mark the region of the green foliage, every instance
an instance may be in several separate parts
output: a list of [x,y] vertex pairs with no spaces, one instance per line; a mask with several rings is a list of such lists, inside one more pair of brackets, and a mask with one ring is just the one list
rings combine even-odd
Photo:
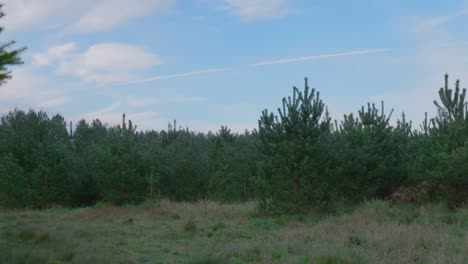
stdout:
[[146,192],[148,184],[146,177],[150,172],[150,167],[148,166],[145,146],[138,144],[137,139],[137,134],[131,124],[127,130],[126,126],[110,128],[108,131],[108,135],[104,140],[102,144],[95,148],[97,165],[94,173],[97,175],[97,185],[103,201],[117,204],[134,203],[139,203],[144,201],[147,196]]
[[293,97],[283,98],[282,109],[278,109],[278,117],[264,109],[259,121],[259,128],[257,132],[259,150],[262,155],[261,171],[255,181],[259,191],[260,199],[259,207],[264,210],[278,212],[287,212],[302,211],[314,204],[314,192],[323,176],[324,166],[327,162],[325,152],[324,138],[328,134],[330,126],[330,119],[327,114],[321,121],[325,106],[315,89],[310,89],[306,78],[304,92],[294,87],[293,92]]
[[406,121],[404,113],[395,128],[390,125],[390,118],[393,111],[387,116],[384,111],[384,102],[379,111],[374,104],[368,104],[367,109],[362,106],[357,119],[352,114],[346,115],[340,125],[335,125],[338,129],[333,135],[332,148],[332,164],[328,181],[329,185],[322,188],[332,194],[356,201],[371,198],[384,198],[401,186],[408,179],[408,146],[411,136],[411,124]]
[[51,119],[43,112],[35,112],[31,110],[27,113],[19,110],[15,110],[2,117],[0,124],[0,156],[7,156],[10,158],[4,158],[1,167],[13,175],[3,176],[11,179],[10,184],[18,184],[25,187],[23,189],[15,190],[13,192],[23,192],[21,201],[16,202],[20,205],[39,207],[54,204],[58,204],[69,201],[69,191],[73,186],[70,185],[69,171],[70,163],[70,158],[68,150],[68,137],[63,117],[56,115]]
[[395,123],[391,121],[392,112],[386,114],[383,102],[381,108],[369,103],[355,114],[349,114],[332,125],[328,112],[318,93],[309,87],[306,79],[304,91],[294,88],[292,97],[285,98],[277,116],[265,109],[260,117],[258,131],[233,134],[228,127],[222,126],[217,133],[196,133],[187,129],[178,128],[175,122],[162,131],[138,131],[131,121],[126,121],[124,115],[121,125],[111,126],[94,119],[90,124],[83,119],[68,131],[64,117],[57,115],[50,118],[43,112],[14,110],[0,118],[0,207],[31,207],[38,208],[56,205],[82,206],[102,203],[119,205],[149,201],[153,203],[161,198],[183,201],[206,199],[222,201],[243,201],[256,198],[262,213],[303,213],[315,207],[332,209],[338,205],[360,202],[367,199],[384,198],[402,186],[428,181],[440,185],[446,191],[450,207],[459,207],[466,203],[468,186],[468,109],[465,91],[457,80],[454,90],[448,88],[448,76],[445,76],[446,84],[439,92],[440,102],[435,102],[439,115],[431,119],[426,116],[419,131],[412,131],[412,125],[403,114]]
[[445,75],[445,86],[439,90],[439,96],[440,102],[434,101],[438,111],[438,116],[432,119],[428,122],[426,117],[424,133],[418,136],[418,142],[419,151],[417,162],[414,162],[412,169],[415,178],[419,179],[426,178],[439,183],[447,187],[449,206],[453,208],[461,206],[468,202],[468,112],[468,103],[466,97],[466,89],[460,89],[460,80],[456,81],[454,90],[448,87],[448,75]]
[[84,120],[80,120],[77,124],[70,140],[71,150],[74,156],[72,170],[73,187],[72,194],[72,205],[91,205],[96,203],[101,197],[100,191],[97,183],[99,177],[96,173],[100,165],[98,162],[97,156],[100,152],[98,151],[108,135],[107,127],[98,120],[94,120],[90,125]]
[[167,132],[163,131],[159,136],[160,148],[161,148],[160,169],[160,185],[165,187],[161,189],[161,195],[176,200],[195,200],[205,198],[208,184],[208,148],[207,139],[205,135],[192,132],[180,129],[178,130],[169,128]]
[[209,163],[210,167],[208,183],[208,198],[215,200],[228,201],[244,201],[252,197],[252,188],[251,177],[255,174],[256,166],[257,153],[252,136],[247,131],[245,135],[232,134],[230,130],[226,127],[222,126],[218,133],[211,138],[212,144],[210,150]]
[[25,179],[23,170],[11,154],[0,157],[0,207],[22,207],[27,205],[31,202],[27,192],[28,191],[26,179]]
[[[11,41],[9,42],[0,44],[0,85],[2,85],[7,79],[11,78],[11,73],[7,67],[15,65],[22,64],[21,58],[19,57],[20,53],[26,49],[25,47],[17,49],[10,49],[15,43],[15,41]],[[0,4],[0,18],[3,18],[5,15],[2,10],[3,4]],[[0,26],[0,33],[5,29]]]

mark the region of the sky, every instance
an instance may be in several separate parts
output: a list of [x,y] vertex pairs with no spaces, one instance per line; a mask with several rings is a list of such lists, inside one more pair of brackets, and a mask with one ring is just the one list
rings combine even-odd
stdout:
[[422,121],[425,113],[436,114],[433,102],[443,82],[443,74],[449,73],[451,86],[459,77],[463,88],[468,81],[468,1],[456,0],[443,1],[363,0],[349,1],[281,0],[3,0],[5,16],[0,23],[5,29],[0,36],[0,42],[16,41],[16,47],[28,46],[23,55],[24,65],[11,67],[13,78],[0,87],[0,114],[6,113],[14,108],[44,110],[50,115],[60,113],[68,121],[99,119],[111,125],[119,123],[123,112],[142,130],[167,128],[168,123],[176,118],[178,124],[196,131],[217,131],[223,124],[238,132],[256,128],[262,109],[277,110],[283,97],[291,95],[293,86],[303,87],[304,77],[308,77],[310,86],[319,91],[333,118],[340,120],[345,113],[357,112],[363,104],[384,100],[386,109],[395,108],[394,118],[403,113],[417,125]]

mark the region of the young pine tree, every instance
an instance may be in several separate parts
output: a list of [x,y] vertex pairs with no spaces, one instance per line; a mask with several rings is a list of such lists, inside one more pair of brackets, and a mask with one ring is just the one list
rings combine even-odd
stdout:
[[440,88],[439,93],[440,103],[434,100],[434,103],[438,109],[438,116],[432,120],[433,128],[430,135],[431,140],[430,143],[435,145],[434,151],[425,158],[431,162],[431,167],[426,170],[432,179],[445,185],[448,187],[448,205],[452,208],[458,207],[468,203],[468,103],[466,97],[466,89],[460,89],[460,80],[455,81],[455,90],[448,88],[448,76],[446,73],[445,78],[445,87]]
[[301,212],[314,204],[314,188],[320,180],[322,167],[325,163],[323,152],[324,149],[322,135],[330,129],[330,119],[327,117],[322,121],[325,106],[315,89],[310,89],[306,78],[303,92],[294,86],[293,97],[283,98],[283,107],[278,109],[278,116],[264,110],[258,123],[259,127],[255,133],[259,139],[258,148],[264,159],[261,168],[261,173],[254,179],[258,188],[260,199],[259,207],[263,210],[281,212]]

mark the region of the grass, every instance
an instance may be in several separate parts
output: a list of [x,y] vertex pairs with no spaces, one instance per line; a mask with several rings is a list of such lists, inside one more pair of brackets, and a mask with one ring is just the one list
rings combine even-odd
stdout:
[[222,204],[204,201],[193,203],[178,203],[163,200],[157,203],[138,206],[115,207],[102,205],[78,209],[53,209],[41,211],[0,211],[0,263],[160,263],[355,263],[468,263],[467,251],[468,241],[468,208],[454,213],[445,209],[443,205],[430,205],[421,207],[403,206],[389,206],[386,202],[378,201],[368,202],[350,211],[331,215],[315,214],[294,216],[268,217],[257,216],[254,203],[236,204]]

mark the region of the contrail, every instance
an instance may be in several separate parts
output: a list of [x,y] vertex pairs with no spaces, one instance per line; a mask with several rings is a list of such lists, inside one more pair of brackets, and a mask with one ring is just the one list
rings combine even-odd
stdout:
[[388,49],[370,49],[372,50],[367,50],[353,51],[341,53],[329,54],[316,55],[310,56],[291,58],[281,59],[280,60],[264,61],[258,62],[252,65],[253,66],[263,66],[268,65],[283,64],[299,62],[306,61],[322,59],[336,57],[352,56],[359,55],[388,52],[390,50]]
[[134,84],[141,83],[156,81],[163,79],[169,79],[185,77],[189,76],[206,74],[219,72],[226,71],[229,69],[227,68],[212,68],[214,69],[209,69],[194,71],[189,72],[181,73],[166,75],[160,75],[142,79],[118,83],[118,85]]

